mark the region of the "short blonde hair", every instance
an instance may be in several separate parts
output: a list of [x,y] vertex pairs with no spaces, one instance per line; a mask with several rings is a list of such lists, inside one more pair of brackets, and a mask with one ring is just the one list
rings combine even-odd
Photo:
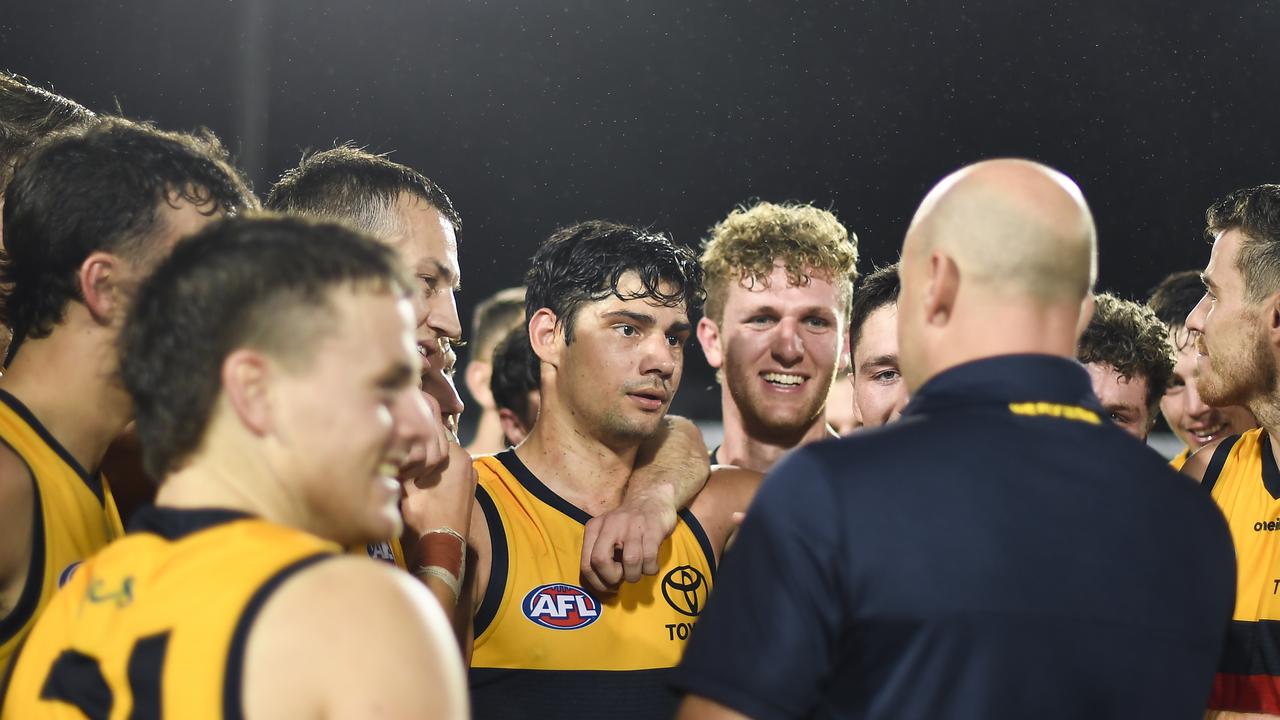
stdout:
[[791,286],[808,284],[811,275],[826,276],[839,290],[843,308],[842,316],[847,316],[853,281],[856,277],[857,237],[846,229],[832,213],[807,204],[760,202],[749,208],[742,205],[711,229],[709,238],[704,241],[701,262],[705,275],[705,315],[718,323],[722,322],[724,307],[730,282],[735,281],[745,288],[761,283],[766,288],[776,263],[781,260]]

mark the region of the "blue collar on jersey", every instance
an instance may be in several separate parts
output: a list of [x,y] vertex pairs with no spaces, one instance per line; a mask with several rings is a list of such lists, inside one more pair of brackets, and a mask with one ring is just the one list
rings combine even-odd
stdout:
[[146,506],[135,512],[129,524],[129,532],[140,532],[156,534],[172,541],[202,530],[221,524],[253,516],[245,512],[221,508],[182,509],[170,507]]
[[1041,401],[1073,405],[1101,411],[1101,407],[1093,392],[1090,379],[1083,366],[1073,359],[1053,355],[1021,354],[999,356],[968,362],[939,373],[929,380],[916,392],[903,412],[903,416],[922,414],[937,410],[978,405]]

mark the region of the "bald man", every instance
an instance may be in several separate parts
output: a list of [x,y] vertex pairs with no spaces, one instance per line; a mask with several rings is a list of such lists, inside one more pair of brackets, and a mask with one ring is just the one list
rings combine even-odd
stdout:
[[1075,343],[1091,312],[1096,250],[1094,224],[1078,187],[1059,172],[1028,161],[998,160],[970,166],[944,179],[926,198],[911,223],[902,252],[898,321],[902,374],[913,398],[897,423],[796,450],[770,472],[717,576],[716,590],[692,637],[675,684],[687,692],[678,718],[965,718],[1200,717],[1205,706],[1233,602],[1233,555],[1227,528],[1206,494],[1104,418],[1085,371],[1074,359]]

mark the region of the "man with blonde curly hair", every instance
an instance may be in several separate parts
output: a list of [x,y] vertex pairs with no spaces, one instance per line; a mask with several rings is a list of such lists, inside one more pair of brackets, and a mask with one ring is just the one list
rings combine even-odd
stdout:
[[1173,353],[1165,327],[1150,308],[1107,294],[1097,294],[1094,313],[1077,346],[1077,357],[1089,373],[1094,392],[1113,423],[1138,439],[1145,441],[1155,421],[1160,403],[1173,372]]
[[730,464],[766,473],[785,452],[798,445],[834,435],[825,422],[825,401],[841,360],[849,351],[847,322],[857,254],[856,239],[830,212],[809,205],[760,202],[749,208],[737,208],[711,230],[700,259],[706,276],[705,312],[697,328],[698,339],[721,384],[724,441],[712,454],[713,463]]

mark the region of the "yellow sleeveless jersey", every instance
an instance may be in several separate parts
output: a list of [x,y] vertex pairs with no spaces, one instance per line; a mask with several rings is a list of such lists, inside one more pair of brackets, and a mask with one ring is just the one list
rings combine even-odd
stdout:
[[0,715],[1,720],[45,720],[81,718],[180,718],[192,720],[242,718],[241,690],[244,653],[252,622],[272,592],[295,572],[340,551],[339,547],[306,533],[227,510],[183,510],[145,507],[134,518],[129,535],[85,562],[57,594],[16,655]]
[[14,610],[0,621],[0,669],[4,668],[9,658],[58,588],[76,565],[123,534],[120,518],[107,482],[100,474],[90,475],[48,432],[24,405],[7,392],[0,391],[0,440],[24,461],[33,480],[35,506],[32,551],[26,583]]
[[660,548],[660,572],[635,583],[624,583],[616,595],[598,597],[583,587],[580,577],[580,559],[587,513],[552,492],[523,465],[513,450],[475,460],[478,477],[477,498],[487,520],[493,548],[492,572],[475,620],[475,638],[470,677],[476,718],[553,718],[558,716],[628,718],[671,717],[676,697],[663,686],[667,670],[678,664],[694,623],[706,602],[715,569],[713,550],[698,521],[684,509],[674,532]]
[[1261,713],[1280,714],[1280,476],[1267,435],[1263,429],[1258,428],[1222,441],[1215,451],[1206,470],[1202,483],[1226,516],[1236,550],[1237,580],[1236,605],[1210,701],[1210,709]]

